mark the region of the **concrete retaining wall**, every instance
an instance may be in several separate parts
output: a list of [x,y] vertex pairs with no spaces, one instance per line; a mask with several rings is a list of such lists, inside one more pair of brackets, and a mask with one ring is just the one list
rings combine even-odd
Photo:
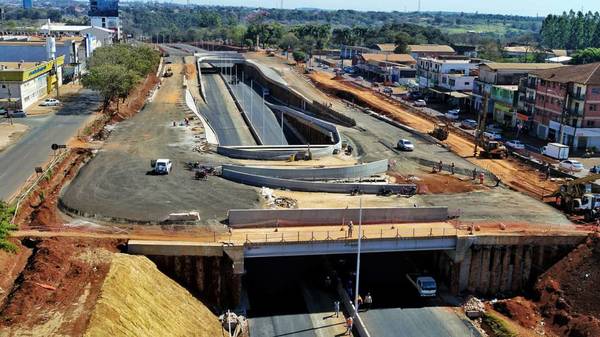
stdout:
[[[256,146],[252,147],[246,146],[219,146],[217,149],[217,153],[228,157],[242,159],[265,160],[289,160],[290,156],[302,152],[306,152],[308,148],[307,146],[286,146],[272,147]],[[338,148],[337,145],[313,146],[311,145],[310,149],[313,158],[317,158],[329,156],[333,154],[334,150]]]
[[205,132],[205,136],[208,143],[216,145],[219,143],[218,138],[215,131],[213,130],[211,125],[207,122],[199,112],[196,106],[195,100],[194,99],[188,88],[185,91],[185,98],[186,104],[191,111],[196,115],[203,125]]
[[386,172],[388,168],[388,159],[365,164],[343,167],[313,168],[298,168],[288,169],[278,168],[258,167],[231,165],[223,165],[223,170],[230,170],[249,174],[288,179],[313,180],[338,179],[341,178],[354,178],[367,177]]
[[[250,210],[238,209],[229,210],[228,217],[229,226],[237,228],[270,225],[286,226],[309,225],[341,225],[350,221],[357,225],[359,221],[359,216],[360,210],[357,208],[351,208],[345,209],[277,209],[273,210],[265,209],[252,209]],[[363,208],[363,212],[362,223],[367,224],[406,223],[447,221],[448,216],[448,207],[436,207],[414,208]]]
[[223,169],[222,176],[227,179],[236,182],[258,187],[267,187],[279,189],[281,188],[298,191],[315,192],[344,193],[348,194],[356,190],[366,194],[379,194],[388,191],[394,194],[409,195],[414,195],[416,192],[416,185],[412,184],[382,184],[360,183],[336,183],[316,182],[278,178],[248,174],[231,170]]

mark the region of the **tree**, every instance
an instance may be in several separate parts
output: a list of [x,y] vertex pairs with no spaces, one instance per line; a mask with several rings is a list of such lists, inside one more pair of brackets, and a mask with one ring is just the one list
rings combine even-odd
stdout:
[[300,45],[300,41],[293,32],[289,32],[283,36],[280,40],[278,44],[281,49],[289,49],[287,48],[295,49]]
[[404,54],[408,52],[408,46],[411,40],[411,37],[405,32],[399,32],[395,37],[395,41],[396,47],[394,51],[396,53],[400,54]]
[[4,202],[0,200],[0,250],[16,251],[16,246],[7,240],[7,239],[11,230],[17,229],[15,227],[11,222],[16,209],[10,207]]
[[307,58],[307,54],[301,51],[294,51],[293,53],[293,57],[296,62],[305,62]]
[[600,48],[587,48],[577,52],[572,55],[573,59],[571,61],[572,64],[585,64],[589,63],[600,62]]

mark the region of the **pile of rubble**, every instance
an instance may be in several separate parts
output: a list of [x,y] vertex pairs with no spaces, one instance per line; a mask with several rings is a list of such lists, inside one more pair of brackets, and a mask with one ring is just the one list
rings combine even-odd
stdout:
[[272,189],[266,187],[262,187],[261,191],[261,195],[265,200],[267,205],[272,208],[278,207],[283,208],[297,208],[297,200],[287,197],[278,197],[274,194]]
[[465,312],[466,316],[470,318],[477,318],[482,316],[485,311],[485,306],[483,302],[479,299],[473,296],[470,296],[465,302],[462,307]]

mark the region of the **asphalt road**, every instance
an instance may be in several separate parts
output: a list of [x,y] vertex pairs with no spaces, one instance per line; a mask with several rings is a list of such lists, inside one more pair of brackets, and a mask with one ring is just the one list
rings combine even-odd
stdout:
[[238,84],[232,86],[232,90],[246,113],[249,117],[252,124],[263,142],[263,145],[287,145],[288,143],[284,136],[282,138],[281,128],[272,110],[267,107],[263,102],[261,95],[257,93],[256,88],[251,88],[251,86],[242,82],[238,82]]
[[[65,190],[61,198],[64,204],[85,213],[105,218],[115,218],[143,222],[147,221],[156,222],[163,220],[172,212],[198,211],[204,224],[215,224],[227,217],[227,210],[234,208],[254,208],[258,200],[257,191],[253,188],[212,176],[206,181],[194,181],[194,173],[184,168],[187,161],[197,161],[205,165],[209,165],[222,158],[210,153],[199,153],[192,150],[197,141],[191,127],[180,126],[172,127],[172,121],[182,121],[186,115],[184,109],[180,107],[183,99],[181,64],[174,63],[172,67],[174,71],[174,76],[166,78],[153,101],[147,104],[144,109],[129,120],[119,123],[97,155],[81,169],[79,173]],[[167,158],[173,162],[173,169],[170,174],[161,176],[147,174],[151,170],[150,161],[159,158]],[[174,58],[176,62],[181,62],[181,58]]]
[[221,78],[218,74],[203,74],[202,78],[205,86],[205,93],[207,97],[207,105],[200,104],[200,111],[206,118],[217,135],[220,145],[226,146],[241,145],[257,145],[253,137],[241,114],[235,105]]
[[14,121],[29,125],[30,129],[19,141],[0,153],[0,200],[6,200],[16,193],[34,171],[35,167],[43,165],[53,153],[49,146],[54,143],[64,144],[84,126],[85,122],[99,106],[98,96],[94,92],[87,90],[82,90],[81,92],[63,101],[63,107],[55,114],[43,116],[30,117]]

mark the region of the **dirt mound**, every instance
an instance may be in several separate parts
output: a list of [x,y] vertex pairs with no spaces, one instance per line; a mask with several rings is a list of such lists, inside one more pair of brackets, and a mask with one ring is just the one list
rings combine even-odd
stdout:
[[91,316],[90,323],[84,336],[217,336],[223,336],[223,331],[217,317],[197,300],[186,290],[160,272],[152,262],[145,257],[117,254],[113,257],[110,270],[102,287],[101,294]]
[[12,253],[0,250],[0,271],[0,308],[2,308],[2,303],[9,294],[12,287],[16,279],[24,268],[32,251],[21,245],[19,241],[14,239],[9,240],[17,247],[17,253]]
[[522,326],[530,329],[534,329],[539,326],[539,325],[542,320],[538,309],[536,305],[530,301],[520,296],[511,299],[499,301],[493,304],[493,308],[505,316],[517,322]]
[[54,238],[41,241],[27,240],[27,246],[31,247],[31,254],[26,265],[16,280],[0,309],[0,335],[17,336],[50,336],[65,335],[70,336],[81,335],[87,324],[91,310],[95,304],[102,283],[109,269],[110,263],[107,252],[116,251],[117,241],[109,240],[89,240],[69,238]]
[[536,294],[539,299],[539,305],[542,315],[547,318],[555,332],[563,336],[587,337],[600,336],[600,286],[600,236],[596,234],[556,264],[539,278],[535,288]]
[[464,181],[455,176],[446,174],[433,174],[431,173],[418,176],[407,177],[395,172],[387,172],[393,178],[395,183],[415,183],[418,187],[418,194],[443,194],[464,193],[481,190],[486,190],[485,186],[475,184],[470,181]]

